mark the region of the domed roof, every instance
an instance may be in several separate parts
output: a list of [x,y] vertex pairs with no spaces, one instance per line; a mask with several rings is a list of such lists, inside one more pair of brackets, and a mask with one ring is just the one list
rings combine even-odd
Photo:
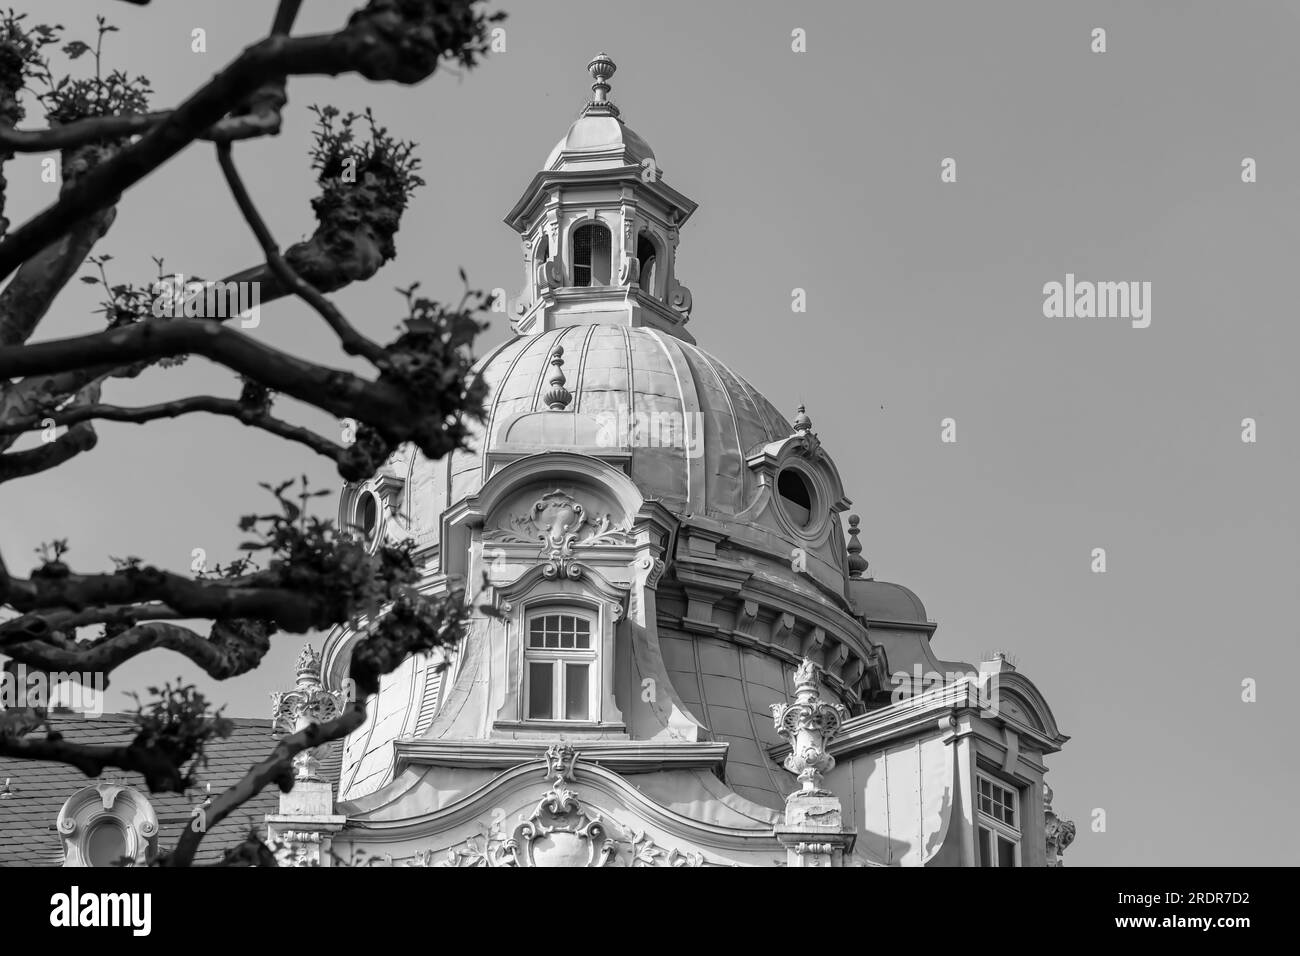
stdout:
[[648,143],[621,120],[607,113],[586,113],[578,118],[549,154],[543,166],[546,171],[578,165],[597,168],[630,165],[640,165],[646,160],[655,161],[655,156]]
[[[436,463],[415,455],[408,482],[414,494],[411,512],[417,545],[434,539],[441,509],[476,493],[493,471],[495,453],[511,457],[563,449],[598,455],[627,455],[629,476],[647,497],[658,497],[670,511],[729,519],[745,511],[759,497],[759,477],[746,465],[746,457],[758,448],[791,435],[790,422],[763,396],[722,362],[692,344],[650,328],[600,324],[564,326],[538,335],[516,337],[497,348],[477,364],[488,386],[487,420],[475,430],[471,451],[462,451]],[[571,396],[564,411],[547,411],[548,384],[555,371],[550,361],[556,346],[562,346],[565,387]]]

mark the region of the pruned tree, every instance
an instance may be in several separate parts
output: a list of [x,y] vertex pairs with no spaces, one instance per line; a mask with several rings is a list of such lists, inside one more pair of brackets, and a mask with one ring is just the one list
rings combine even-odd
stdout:
[[[202,412],[236,419],[332,459],[344,480],[364,480],[403,442],[436,459],[463,445],[472,422],[481,418],[485,385],[472,375],[470,348],[490,297],[469,290],[453,307],[405,291],[403,330],[384,344],[365,336],[328,298],[328,293],[370,278],[396,255],[395,237],[411,194],[421,183],[412,146],[389,135],[370,115],[342,115],[331,107],[317,109],[312,165],[318,179],[313,235],[281,252],[241,179],[234,156],[237,143],[279,132],[292,76],[356,74],[370,81],[416,84],[447,63],[471,69],[487,51],[492,23],[502,17],[469,0],[368,0],[336,32],[300,37],[292,29],[302,0],[279,0],[269,32],[172,110],[153,111],[148,80],[103,68],[103,41],[116,29],[100,18],[94,44],[63,40],[62,27],[32,24],[22,14],[0,14],[0,165],[22,152],[58,153],[63,180],[56,202],[14,230],[3,216],[5,181],[0,181],[0,355],[0,483],[40,474],[96,447],[96,421],[145,422]],[[53,542],[25,579],[0,558],[0,653],[30,669],[103,674],[160,647],[181,653],[216,680],[234,678],[258,666],[277,632],[303,633],[365,618],[371,622],[350,663],[355,696],[338,718],[284,737],[246,776],[207,807],[205,829],[188,828],[163,860],[167,865],[191,865],[205,833],[268,785],[292,787],[294,755],[343,737],[365,722],[364,699],[408,655],[455,645],[465,620],[464,594],[436,598],[418,593],[410,548],[384,546],[371,554],[350,531],[308,514],[313,493],[304,480],[296,490],[287,482],[271,488],[278,507],[239,522],[251,536],[242,558],[193,577],[127,559],[100,573],[75,573],[66,562],[67,542]],[[218,282],[111,284],[96,245],[108,233],[126,191],[190,146],[213,149],[215,164],[259,249],[255,264]],[[41,708],[0,711],[0,755],[63,762],[95,777],[107,767],[140,773],[153,792],[185,792],[210,740],[228,731],[223,720],[193,688],[166,686],[138,710],[136,739],[121,748],[67,742]],[[369,376],[317,364],[246,335],[211,298],[238,283],[256,283],[261,307],[291,295],[307,303],[335,335],[343,352],[367,363]],[[140,408],[108,404],[101,395],[116,380],[176,365],[197,354],[231,370],[237,396],[192,395]],[[102,326],[72,338],[32,341],[59,293],[78,275],[103,286]],[[355,441],[339,443],[272,413],[275,396],[284,394],[355,425]],[[93,54],[93,77],[56,76],[48,53],[71,59]],[[33,102],[45,113],[45,128],[19,128]],[[267,863],[265,847],[243,847],[238,860]],[[35,432],[47,439],[16,451],[20,437]],[[209,621],[206,635],[189,625]]]

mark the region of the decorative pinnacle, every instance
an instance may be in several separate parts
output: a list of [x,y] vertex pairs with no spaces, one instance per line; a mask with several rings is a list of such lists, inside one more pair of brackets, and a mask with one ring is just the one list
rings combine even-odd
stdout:
[[801,432],[806,433],[811,432],[812,426],[812,422],[810,418],[806,413],[806,407],[801,403],[798,407],[796,416],[793,422],[794,431],[797,433]]
[[851,513],[848,518],[850,539],[847,545],[849,574],[851,579],[860,579],[869,567],[868,561],[860,555],[863,549],[859,538],[860,530],[859,526],[860,520],[859,516]]
[[607,99],[610,88],[608,81],[614,74],[617,68],[613,60],[602,51],[588,63],[587,68],[595,82],[592,87],[593,97],[589,106],[606,110],[617,116],[619,110]]
[[543,397],[549,409],[559,411],[565,411],[573,396],[565,386],[566,380],[563,370],[563,357],[564,351],[562,346],[557,345],[551,353],[550,364],[555,368],[548,382],[551,387]]
[[305,644],[296,662],[295,668],[297,683],[301,685],[319,683],[321,668],[321,657],[315,651],[310,644]]
[[832,795],[822,787],[822,776],[835,767],[835,760],[826,750],[848,714],[843,705],[820,698],[820,681],[821,667],[805,657],[794,673],[795,702],[770,705],[775,728],[779,735],[789,741],[791,750],[784,763],[786,769],[797,775],[801,787],[788,795],[787,801],[802,797]]

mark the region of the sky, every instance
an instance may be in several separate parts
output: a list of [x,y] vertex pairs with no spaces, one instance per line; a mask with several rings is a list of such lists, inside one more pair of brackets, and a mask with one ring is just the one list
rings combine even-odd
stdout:
[[[804,403],[862,518],[864,553],[878,578],[913,588],[939,626],[932,645],[941,658],[973,661],[1004,650],[1045,694],[1069,743],[1048,761],[1057,812],[1079,824],[1067,865],[1291,864],[1300,842],[1288,820],[1300,782],[1285,682],[1300,668],[1297,634],[1297,330],[1292,280],[1300,244],[1300,134],[1292,94],[1300,85],[1300,7],[1288,3],[776,2],[603,2],[506,3],[505,48],[469,74],[441,72],[416,88],[346,79],[293,79],[283,134],[238,145],[235,160],[282,247],[311,232],[310,103],[372,109],[393,134],[419,142],[426,182],[403,219],[398,257],[373,280],[332,297],[368,336],[390,339],[401,317],[400,285],[458,298],[462,266],[475,286],[517,291],[524,279],[517,237],[501,220],[590,95],[585,63],[601,50],[618,62],[612,93],[625,121],[653,146],[666,181],[701,205],[681,234],[677,273],[695,296],[690,331],[788,414]],[[305,474],[317,488],[340,485],[329,462],[231,421],[194,416],[145,426],[99,424],[99,447],[49,474],[0,485],[0,549],[16,571],[42,541],[68,537],[73,568],[92,572],[127,554],[182,572],[201,548],[210,563],[236,554],[238,516],[268,503],[257,483]],[[257,262],[257,247],[224,188],[211,146],[196,143],[122,198],[115,225],[95,251],[111,253],[110,280],[147,282],[155,255],[186,274],[225,276]],[[89,41],[98,11],[114,22],[104,59],[152,79],[156,108],[175,104],[267,30],[273,5],[242,0],[151,5],[47,0],[15,6]],[[108,706],[126,708],[125,691],[177,676],[197,682],[233,716],[270,717],[268,693],[289,686],[302,638],[283,635],[256,673],[216,686],[178,656],[161,651],[117,672]],[[1151,283],[1149,327],[1121,318],[1046,317],[1044,284],[1076,280]],[[230,374],[198,358],[106,389],[105,400],[137,405],[187,394],[238,395]],[[297,301],[265,308],[258,335],[316,361],[352,368],[321,321]],[[8,217],[17,225],[56,198],[34,155],[10,162]],[[94,288],[72,283],[39,332],[50,339],[99,328]],[[354,2],[305,3],[298,33],[336,29]],[[338,423],[284,399],[279,411],[332,434]],[[507,336],[505,316],[496,314],[481,351]],[[805,290],[807,313],[791,312],[793,289]],[[1256,420],[1256,442],[1242,442],[1242,419]],[[1243,159],[1255,159],[1257,182],[1242,182]],[[1106,30],[1106,52],[1093,52],[1094,28]],[[192,51],[193,29],[205,30],[206,52]],[[941,181],[944,160],[955,161],[956,181]],[[940,440],[951,417],[957,441]]]

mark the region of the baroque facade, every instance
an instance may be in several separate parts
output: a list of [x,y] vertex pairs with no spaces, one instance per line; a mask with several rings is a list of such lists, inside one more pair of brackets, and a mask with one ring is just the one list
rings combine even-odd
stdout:
[[[678,276],[678,241],[697,205],[669,184],[650,146],[624,124],[608,95],[615,64],[603,53],[590,62],[593,96],[504,220],[519,234],[527,282],[511,306],[512,336],[477,366],[490,387],[486,417],[469,450],[432,462],[413,449],[399,450],[371,480],[343,489],[339,524],[359,528],[369,546],[411,540],[429,594],[468,592],[475,610],[464,642],[450,655],[411,658],[384,679],[363,726],[344,742],[298,757],[293,791],[249,804],[284,864],[327,866],[1058,866],[1076,828],[1052,811],[1044,761],[1067,741],[1035,685],[1002,656],[977,665],[937,658],[930,645],[937,626],[907,587],[873,580],[839,472],[804,407],[790,421],[735,371],[697,346],[688,326],[693,298]],[[203,804],[154,805],[128,780],[83,787],[32,767],[1,765],[0,844],[14,863],[76,866],[151,860],[159,839],[202,819]],[[336,715],[346,700],[349,654],[366,635],[364,623],[330,633],[321,654],[305,648],[292,688],[274,696],[272,731],[281,735]],[[208,788],[218,792],[266,750],[243,720],[231,741],[216,741]],[[130,721],[99,721],[68,731],[107,738],[128,733]],[[58,840],[29,838],[54,823]]]
[[[590,62],[593,96],[505,218],[521,239],[526,285],[511,305],[514,336],[478,364],[490,388],[487,417],[471,450],[434,462],[409,449],[396,454],[372,480],[344,489],[339,520],[360,527],[369,542],[412,540],[431,594],[484,584],[466,640],[448,659],[411,659],[389,676],[369,705],[369,720],[343,746],[336,781],[320,778],[309,760],[269,827],[286,855],[298,863],[403,866],[1058,865],[1074,829],[1051,811],[1043,761],[1067,741],[1035,686],[1002,657],[976,665],[938,659],[930,647],[936,626],[911,590],[872,579],[862,549],[840,475],[803,407],[790,422],[743,378],[698,346],[687,328],[693,300],[678,274],[678,241],[697,205],[669,184],[650,146],[624,123],[608,95],[615,64],[602,53]],[[343,628],[329,635],[314,683],[310,653],[293,702],[278,705],[284,730],[335,706],[360,629]]]

